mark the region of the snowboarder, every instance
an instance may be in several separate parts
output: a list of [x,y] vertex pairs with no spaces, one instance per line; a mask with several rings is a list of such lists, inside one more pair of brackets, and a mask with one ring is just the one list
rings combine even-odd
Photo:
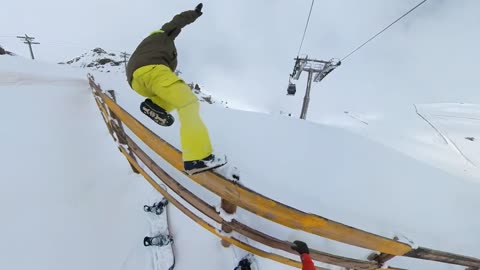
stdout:
[[185,172],[190,175],[220,167],[226,163],[225,157],[214,156],[207,128],[200,117],[199,110],[199,101],[186,83],[174,73],[177,66],[177,52],[174,41],[184,26],[192,23],[203,14],[202,10],[203,4],[199,3],[194,10],[185,11],[177,15],[169,22],[163,25],[160,29],[153,32],[140,43],[130,58],[126,69],[127,79],[131,87],[139,94],[147,98],[140,106],[141,111],[157,123],[163,126],[171,126],[174,122],[174,118],[169,112],[177,109],[181,126],[180,131],[182,154]]
[[306,243],[301,241],[296,240],[291,247],[291,248],[299,253],[301,258],[302,264],[302,270],[315,270],[315,267],[313,262],[309,254],[309,249]]

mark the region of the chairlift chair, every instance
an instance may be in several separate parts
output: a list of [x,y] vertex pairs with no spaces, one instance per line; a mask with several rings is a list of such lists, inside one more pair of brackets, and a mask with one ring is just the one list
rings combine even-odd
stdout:
[[289,83],[287,91],[287,95],[291,95],[291,96],[295,95],[296,91],[296,85],[292,83]]
[[291,96],[295,95],[296,91],[296,85],[294,83],[293,84],[289,78],[289,84],[287,90],[287,95],[291,95]]

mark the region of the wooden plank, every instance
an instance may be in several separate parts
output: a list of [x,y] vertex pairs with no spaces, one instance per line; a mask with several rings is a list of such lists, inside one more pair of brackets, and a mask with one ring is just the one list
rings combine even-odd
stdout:
[[[110,134],[114,140],[119,142],[121,144],[126,144],[126,140],[125,138],[126,134],[123,128],[122,122],[118,118],[112,111],[107,108],[105,108],[104,103],[98,100],[102,100],[101,96],[100,96],[103,92],[98,84],[96,84],[91,74],[88,74],[89,84],[92,90],[93,90],[94,96],[96,103],[100,110],[103,118],[106,124]],[[111,95],[113,100],[116,102],[115,94],[113,90],[108,90],[109,94]],[[134,173],[138,174],[139,173],[135,168],[135,167],[130,164],[132,169]],[[112,119],[119,124],[115,128],[112,124]],[[128,148],[131,157],[135,159],[130,149]]]
[[175,180],[166,172],[155,163],[134,141],[127,135],[127,140],[132,149],[135,154],[150,171],[151,171],[164,183],[173,191],[203,214],[218,223],[222,223],[222,219],[217,212],[215,208],[207,204],[187,189],[185,188]]
[[[253,229],[233,219],[232,223],[232,227],[239,233],[251,239],[270,247],[277,249],[282,250],[289,253],[297,255],[297,253],[290,248],[292,243],[286,241],[282,241],[273,237]],[[374,269],[378,269],[379,267],[376,263],[343,257],[330,254],[312,249],[310,249],[310,255],[314,260],[333,265],[344,267],[350,269],[359,269],[361,270],[366,269],[370,270]]]
[[95,100],[95,101],[100,111],[100,113],[102,116],[102,118],[104,121],[110,134],[114,140],[115,141],[117,140],[113,134],[113,131],[109,121],[108,120],[108,114],[103,107],[103,106],[94,96]]
[[[126,134],[124,130],[122,122],[120,120],[116,114],[110,110],[109,109],[109,114],[117,126],[118,139],[120,144],[124,144],[125,145],[127,144],[125,136],[126,136]],[[108,90],[109,95],[110,95],[114,102],[116,102],[115,92],[112,90]]]
[[420,247],[406,254],[404,256],[415,258],[440,262],[458,265],[467,266],[475,268],[480,268],[480,259],[475,258],[446,252],[431,249]]
[[95,83],[92,75],[88,73],[89,84],[92,90],[95,101],[101,113],[103,119],[105,123],[106,124],[110,134],[114,140],[115,142],[118,139],[114,136],[111,124],[110,123],[109,113],[107,112],[107,108],[106,108],[100,95],[102,92],[100,88],[100,86]]
[[[130,156],[134,159],[136,159],[132,152],[130,147],[126,139],[126,134],[121,121],[115,113],[110,110],[108,110],[112,120],[110,120],[110,124],[115,127],[114,129],[118,139],[119,144],[127,145],[127,148]],[[110,95],[114,102],[116,102],[116,98],[115,93],[113,90],[108,90],[109,95]],[[137,174],[140,174],[132,164],[130,164],[133,172]]]
[[[353,245],[394,255],[403,255],[412,250],[409,245],[402,243],[330,220],[320,216],[303,212],[266,197],[251,190],[229,181],[219,175],[212,172],[208,172],[189,177],[194,181],[221,197],[226,198],[231,202],[253,213],[285,226],[314,234],[334,240]],[[126,125],[144,142],[159,155],[179,170],[183,170],[183,162],[179,151],[160,138],[139,122],[114,102],[106,95],[102,93],[102,97],[106,104],[122,121]]]
[[[158,185],[139,165],[136,161],[130,157],[124,147],[120,146],[121,150],[124,155],[135,167],[155,189],[159,192],[172,204],[178,209],[198,224],[210,232],[223,240],[228,242],[256,255],[276,261],[290,266],[298,268],[302,268],[302,263],[298,261],[278,255],[266,252],[262,250],[258,249],[254,247],[237,239],[222,235],[212,226],[206,222],[196,215],[191,211],[180,203],[165,190]],[[318,270],[330,270],[325,268],[319,267],[314,267]]]
[[372,261],[376,261],[379,265],[383,265],[388,261],[396,257],[394,255],[382,253],[378,254],[377,254],[374,253],[369,256],[368,255],[368,259]]
[[[382,266],[388,261],[394,258],[395,258],[395,256],[390,254],[383,253],[377,254],[378,253],[373,253],[368,256],[368,260],[372,261],[376,261],[380,266]],[[399,241],[399,238],[395,236],[393,239],[395,241]]]
[[[210,206],[195,195],[186,189],[155,163],[127,134],[127,141],[135,154],[146,166],[152,172],[175,193],[199,211],[216,222],[221,224],[226,223],[216,211],[214,207]],[[289,248],[291,243],[277,239],[253,229],[235,220],[229,224],[233,230],[251,239],[268,246],[294,254],[297,254]],[[353,269],[377,269],[377,264],[371,262],[358,260],[334,255],[318,251],[311,249],[312,258],[317,261],[342,267]]]

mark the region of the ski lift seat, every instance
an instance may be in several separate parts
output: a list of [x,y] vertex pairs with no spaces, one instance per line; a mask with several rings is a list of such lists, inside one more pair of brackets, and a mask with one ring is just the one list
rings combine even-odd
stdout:
[[296,91],[296,85],[292,83],[289,83],[287,91],[287,95],[295,95]]

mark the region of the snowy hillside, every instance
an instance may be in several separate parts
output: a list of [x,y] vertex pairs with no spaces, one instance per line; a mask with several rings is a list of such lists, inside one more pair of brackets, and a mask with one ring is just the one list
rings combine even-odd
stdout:
[[15,55],[11,52],[10,52],[2,47],[1,45],[0,48],[0,55],[8,55],[12,56]]
[[[478,165],[476,114],[479,108],[474,105],[418,105],[418,111],[433,125],[434,129],[415,113],[411,116],[429,129],[428,137],[417,141],[407,138],[408,146],[423,150],[421,142],[429,141],[431,145],[448,145],[448,151],[436,151],[427,163],[427,151],[415,158],[413,149],[402,151],[397,150],[403,142],[391,146],[392,138],[384,140],[387,128],[368,114],[354,114],[355,119],[344,114],[331,115],[330,124],[318,124],[287,117],[239,111],[203,104],[202,113],[216,150],[227,154],[230,164],[240,168],[243,183],[258,192],[297,208],[388,237],[396,235],[420,245],[480,258],[480,217],[475,214],[480,206],[480,182],[433,165],[436,161],[463,158],[464,169]],[[157,252],[143,247],[141,239],[148,233],[149,223],[141,207],[158,196],[140,176],[134,175],[108,133],[88,87],[84,71],[63,66],[42,64],[15,57],[1,57],[0,62],[1,140],[3,152],[0,193],[3,224],[0,233],[0,269],[164,269],[155,264]],[[174,235],[178,270],[196,269],[231,270],[236,263],[234,249],[224,249],[216,238],[187,218],[174,207],[169,213]],[[286,240],[302,239],[318,250],[365,260],[369,252],[280,226],[240,210],[237,219],[261,231]],[[179,147],[179,123],[163,129],[145,117],[137,108],[143,98],[130,89],[121,73],[95,73],[96,80],[106,89],[115,89],[119,103],[138,119],[173,145]],[[218,199],[158,158],[157,162],[189,189],[214,205],[219,203]],[[412,269],[463,269],[447,265],[395,257],[389,265]],[[413,134],[425,134],[409,124],[411,115],[398,115],[397,126],[411,128]],[[258,259],[260,269],[293,269],[268,260]],[[455,168],[462,168],[460,162]],[[27,251],[29,259],[24,259]]]
[[229,104],[228,101],[221,100],[217,98],[209,92],[203,88],[202,88],[197,84],[190,83],[189,85],[191,88],[194,94],[196,95],[200,102],[211,104],[222,107],[227,108],[229,108]]
[[109,53],[101,48],[96,48],[83,54],[68,61],[64,62],[60,62],[59,64],[67,64],[76,67],[86,68],[93,71],[108,72],[125,72],[125,59],[121,57],[121,55],[117,53]]
[[466,167],[480,167],[480,104],[426,104],[418,106],[419,112],[438,134],[438,136],[442,139],[444,144],[449,145],[457,154],[463,158]]
[[476,104],[450,103],[439,103],[435,104],[419,104],[405,107],[400,110],[393,110],[389,112],[357,112],[345,111],[341,114],[330,114],[317,122],[344,128],[367,137],[395,150],[410,156],[415,159],[457,176],[461,179],[469,179],[476,182],[480,182],[480,145],[478,141],[478,134],[480,134],[480,105]]

